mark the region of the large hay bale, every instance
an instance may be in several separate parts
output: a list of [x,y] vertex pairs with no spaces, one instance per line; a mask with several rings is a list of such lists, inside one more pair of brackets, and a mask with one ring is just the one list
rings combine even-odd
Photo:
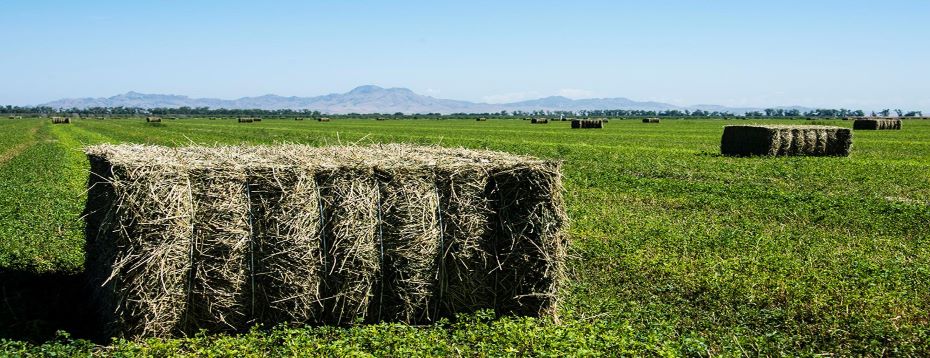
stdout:
[[150,116],[145,118],[146,122],[151,123],[159,123],[163,120],[159,117]]
[[604,121],[597,119],[573,119],[571,122],[571,128],[576,129],[603,128],[604,124]]
[[853,128],[856,130],[901,130],[901,119],[887,118],[870,118],[868,119],[856,119],[853,123]]
[[725,155],[738,156],[760,155],[779,156],[848,156],[852,142],[852,132],[847,128],[824,126],[800,125],[734,125],[725,127],[721,141],[721,153]]
[[642,122],[645,123],[660,123],[660,119],[658,118],[643,118]]
[[491,308],[499,314],[554,315],[566,248],[559,163],[495,152],[403,145],[317,148],[293,145],[266,147],[169,148],[134,145],[88,147],[92,170],[87,208],[87,268],[96,292],[94,297],[108,335],[129,337],[191,335],[199,330],[241,332],[253,323],[346,324],[387,321],[419,324],[465,312]]
[[70,124],[71,122],[71,117],[51,117],[51,120],[53,124]]
[[483,117],[478,117],[480,118],[476,118],[476,121],[487,121],[487,118]]
[[532,124],[548,124],[549,122],[550,121],[546,118],[533,118],[531,121]]
[[326,117],[321,117],[317,119],[319,123],[320,122],[330,122],[331,120],[330,118]]

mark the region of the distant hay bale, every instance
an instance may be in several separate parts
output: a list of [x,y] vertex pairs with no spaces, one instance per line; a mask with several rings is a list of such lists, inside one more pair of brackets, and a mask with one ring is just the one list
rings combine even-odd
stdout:
[[377,117],[376,120],[379,121],[383,121],[387,119],[383,117],[382,117]]
[[866,119],[856,119],[853,123],[853,129],[858,130],[901,130],[901,119],[885,118],[876,118]]
[[658,118],[654,118],[643,118],[642,122],[645,123],[660,123],[660,119]]
[[548,118],[533,118],[531,121],[532,124],[548,124],[549,122]]
[[571,128],[576,129],[603,128],[604,124],[604,121],[597,119],[573,119],[571,122]]
[[330,118],[326,117],[321,117],[317,119],[319,123],[320,122],[329,122],[331,121]]
[[86,148],[92,169],[85,213],[87,240],[86,268],[95,292],[93,299],[108,336],[133,337],[192,335],[202,329],[214,332],[245,332],[254,322],[272,326],[282,323],[347,325],[362,322],[428,323],[460,313],[492,308],[498,315],[554,316],[566,253],[565,216],[559,163],[496,152],[393,144],[367,147],[313,147],[294,145],[259,147],[197,147],[177,148],[137,145],[103,145]]
[[483,117],[478,117],[480,118],[476,118],[476,121],[487,121],[487,118]]
[[150,116],[145,118],[146,122],[153,123],[159,123],[163,120],[159,117]]
[[71,122],[71,117],[51,117],[51,122],[54,124],[70,124]]
[[302,117],[296,117],[293,119],[300,121],[304,120],[304,118]]
[[796,125],[733,125],[725,126],[721,142],[721,154],[735,156],[767,155],[772,156],[848,156],[852,142],[852,132],[847,128],[824,126]]
[[253,118],[247,117],[239,117],[238,120],[239,123],[253,123]]

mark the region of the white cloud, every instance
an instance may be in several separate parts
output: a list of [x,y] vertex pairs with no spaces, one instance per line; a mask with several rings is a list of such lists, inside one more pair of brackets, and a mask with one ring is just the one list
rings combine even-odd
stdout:
[[591,98],[594,94],[594,92],[589,90],[568,88],[563,88],[558,91],[558,95],[561,96],[573,99]]

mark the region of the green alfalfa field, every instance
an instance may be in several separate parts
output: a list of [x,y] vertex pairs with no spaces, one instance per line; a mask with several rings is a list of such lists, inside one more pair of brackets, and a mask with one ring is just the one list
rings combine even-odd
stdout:
[[[571,130],[567,121],[534,126],[522,120],[337,120],[327,122],[268,119],[259,123],[239,124],[235,120],[178,119],[152,126],[139,119],[77,120],[64,126],[29,118],[0,122],[0,355],[169,355],[180,354],[246,356],[285,355],[464,356],[661,355],[903,355],[930,355],[930,121],[906,121],[901,131],[856,131],[850,157],[732,158],[718,155],[722,126],[753,120],[665,120],[657,125],[634,120],[611,120],[604,129]],[[266,143],[329,144],[403,142],[490,149],[562,160],[571,238],[568,279],[561,292],[560,322],[528,318],[493,318],[483,313],[423,327],[389,324],[336,327],[258,327],[243,335],[200,335],[184,339],[101,342],[84,341],[81,322],[88,316],[75,304],[83,263],[83,209],[88,166],[81,149],[86,144],[126,142],[168,145]],[[831,120],[818,123],[850,127],[850,121]]]

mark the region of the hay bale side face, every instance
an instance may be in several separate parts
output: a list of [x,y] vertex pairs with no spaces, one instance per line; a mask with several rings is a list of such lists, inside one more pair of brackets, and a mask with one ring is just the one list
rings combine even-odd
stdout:
[[440,192],[439,213],[442,234],[440,243],[441,253],[438,260],[440,285],[435,292],[437,304],[435,317],[451,317],[458,313],[473,313],[479,310],[494,308],[494,292],[488,274],[491,266],[490,243],[493,239],[489,227],[493,211],[486,196],[490,183],[489,176],[485,169],[479,166],[468,166],[457,169],[447,168],[437,168],[437,186]]
[[188,335],[198,330],[243,332],[253,323],[351,324],[360,321],[422,323],[482,309],[493,309],[500,314],[554,315],[565,246],[561,228],[565,225],[558,165],[487,152],[396,145],[379,148],[324,149],[293,146],[273,149],[185,148],[177,149],[137,146],[105,146],[91,148],[93,170],[107,180],[91,178],[87,214],[88,241],[87,266],[99,293],[96,297],[111,335],[130,337]]
[[364,319],[369,309],[376,279],[380,272],[381,246],[377,239],[379,190],[371,172],[347,170],[332,170],[319,173],[317,179],[321,197],[323,222],[322,243],[324,274],[322,291],[323,301],[324,322],[339,325],[352,323],[358,319]]
[[257,168],[249,171],[249,197],[253,219],[255,302],[255,320],[270,326],[282,322],[317,322],[322,315],[320,287],[323,268],[320,259],[322,255],[319,237],[320,219],[320,201],[315,180],[315,170],[301,167],[291,168]]
[[856,130],[901,130],[901,119],[856,119],[853,124],[853,128]]
[[368,315],[373,322],[388,321],[409,323],[429,322],[435,320],[435,294],[438,284],[440,245],[442,232],[439,223],[439,193],[434,173],[427,170],[405,170],[394,168],[380,169],[376,174],[380,182],[380,222],[378,234],[383,252],[383,260],[381,264],[381,276],[374,295],[372,308]]
[[190,308],[187,332],[192,334],[201,329],[233,332],[247,323],[252,315],[253,297],[251,290],[254,284],[251,276],[252,248],[250,239],[252,235],[250,206],[245,173],[240,169],[222,166],[208,169],[196,169],[191,172],[192,198],[194,209],[193,254],[194,270],[192,277],[190,297]]
[[644,123],[660,123],[660,119],[658,118],[645,118],[641,121]]
[[576,129],[599,128],[603,128],[604,122],[601,120],[585,120],[573,119],[571,122],[571,128]]
[[[94,286],[94,297],[104,325],[103,332],[108,336],[140,337],[145,336],[165,337],[185,333],[182,323],[188,307],[187,292],[189,286],[192,215],[193,210],[187,197],[190,192],[187,175],[175,168],[156,165],[140,166],[113,165],[91,154],[93,175],[99,178],[93,185],[105,184],[94,189],[89,198],[88,211],[95,212],[88,219],[88,247],[86,262],[89,277]],[[111,200],[103,204],[97,200]]]
[[848,156],[851,145],[851,132],[846,128],[818,126],[764,126],[741,125],[737,126],[726,126],[721,140],[721,154],[732,156],[750,156],[757,155],[780,156]]
[[555,162],[541,165],[509,167],[492,174],[492,190],[488,195],[494,209],[494,216],[491,221],[492,235],[491,245],[492,261],[491,273],[493,280],[496,312],[500,315],[554,316],[556,312],[557,290],[563,274],[564,258],[567,244],[562,228],[567,222],[561,195],[562,188],[559,165]]

